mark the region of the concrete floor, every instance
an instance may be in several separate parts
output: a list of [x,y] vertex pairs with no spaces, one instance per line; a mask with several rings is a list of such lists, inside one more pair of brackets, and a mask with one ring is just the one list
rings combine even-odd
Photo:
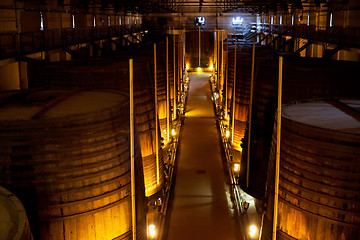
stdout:
[[241,234],[239,224],[235,215],[230,197],[229,189],[225,181],[225,176],[221,157],[218,131],[216,127],[215,117],[212,103],[209,82],[210,73],[194,73],[190,75],[190,85],[184,124],[180,141],[178,164],[176,175],[176,181],[171,211],[170,220],[168,224],[167,235],[167,240],[188,240],[211,239],[220,240],[243,239],[243,234]]

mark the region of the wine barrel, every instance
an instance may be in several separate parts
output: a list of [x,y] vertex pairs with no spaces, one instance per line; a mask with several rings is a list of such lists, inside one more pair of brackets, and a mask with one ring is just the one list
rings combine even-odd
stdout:
[[[72,88],[76,87],[90,89],[114,89],[124,91],[128,91],[129,87],[128,73],[129,69],[129,64],[127,59],[115,58],[100,58],[79,60],[46,64],[42,66],[41,70],[34,76],[30,79],[29,84],[32,88],[43,87],[56,89],[60,88]],[[152,83],[151,71],[148,62],[139,57],[134,61],[134,86],[135,120],[141,147],[141,152],[143,159],[143,165],[146,170],[144,174],[145,182],[146,196],[149,196],[161,190],[165,180],[164,173],[160,169],[159,184],[156,179],[157,172],[156,170],[155,123],[155,98]],[[159,146],[159,166],[163,168],[162,148]]]
[[[115,91],[47,90],[30,90],[0,93],[0,118],[0,184],[15,193],[23,203],[27,211],[33,234],[35,239],[131,239],[131,194],[129,130],[129,100],[127,95]],[[136,141],[135,156],[137,227],[139,239],[146,239],[145,212],[146,206],[144,193],[143,172],[139,145]]]
[[1,239],[8,240],[32,240],[33,238],[31,232],[30,227],[24,206],[18,198],[12,193],[4,188],[0,186],[0,219]]
[[[306,101],[285,105],[282,112],[281,135],[280,170],[279,201],[278,230],[283,239],[312,239],[316,240],[329,239],[360,239],[360,233],[360,116],[358,111],[360,107],[360,99],[332,99],[328,100]],[[268,172],[268,186],[267,191],[268,201],[267,218],[272,220],[273,210],[275,154],[276,142],[276,133],[273,133],[272,144]]]

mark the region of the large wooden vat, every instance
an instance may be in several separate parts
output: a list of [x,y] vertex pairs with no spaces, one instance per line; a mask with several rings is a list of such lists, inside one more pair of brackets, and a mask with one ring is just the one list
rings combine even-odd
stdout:
[[[87,59],[67,62],[52,63],[43,65],[40,71],[30,79],[29,86],[34,88],[38,87],[57,88],[72,88],[76,87],[88,89],[114,89],[128,92],[129,87],[128,72],[129,71],[128,60],[124,60],[120,58],[112,58]],[[135,120],[138,133],[143,161],[146,195],[149,196],[161,190],[165,179],[163,169],[162,147],[159,147],[159,164],[160,168],[159,183],[157,181],[155,135],[155,97],[152,85],[151,70],[148,62],[139,57],[134,60],[134,91],[135,113]]]
[[214,47],[214,31],[201,31],[200,38],[201,45],[200,48],[200,67],[199,64],[199,31],[190,31],[186,33],[186,38],[185,36],[186,45],[185,43],[186,50],[187,64],[193,69],[199,67],[205,68],[209,68],[211,63],[210,60],[213,59]]
[[33,239],[25,209],[21,202],[14,194],[2,187],[0,187],[0,225],[1,239],[6,240],[31,240]]
[[[27,211],[33,234],[35,239],[131,239],[130,155],[129,142],[129,103],[127,95],[111,91],[94,91],[31,90],[0,93],[1,106],[0,117],[0,184],[14,192],[23,203]],[[145,213],[146,207],[144,192],[143,173],[139,146],[137,142],[135,152],[137,226],[139,239],[146,239]]]
[[[333,100],[325,101],[307,101],[283,106],[281,130],[280,175],[279,198],[278,232],[281,239],[295,239],[331,240],[340,239],[360,239],[360,120],[358,111],[360,107],[360,99],[349,99]],[[267,201],[267,218],[272,221],[273,209],[274,185],[274,167],[276,143],[276,132],[273,136],[268,173]]]

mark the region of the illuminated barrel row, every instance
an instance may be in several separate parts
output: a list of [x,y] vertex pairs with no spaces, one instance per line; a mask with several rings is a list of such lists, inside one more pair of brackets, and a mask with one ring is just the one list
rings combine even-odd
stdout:
[[[18,92],[6,92],[0,94],[1,107],[0,122],[0,168],[2,172],[0,176],[0,184],[14,192],[25,205],[35,239],[131,239],[131,199],[129,116],[129,100],[127,95],[111,91],[95,91],[29,90]],[[145,213],[146,208],[141,157],[138,141],[136,140],[135,155],[137,227],[139,239],[146,239]]]
[[[166,139],[167,137],[167,102],[167,81],[166,58],[166,42],[161,42],[156,46],[157,52],[156,51],[157,59],[157,79],[158,113],[159,122],[162,139]],[[172,114],[171,111],[176,111],[176,107],[172,106],[174,105],[173,99],[174,95],[174,74],[176,79],[175,88],[176,92],[178,92],[179,85],[178,82],[181,75],[180,68],[182,63],[181,54],[182,49],[178,48],[181,46],[180,37],[179,35],[175,35],[175,68],[174,65],[174,47],[173,36],[169,36],[168,41],[168,70],[169,92],[169,111],[168,111],[170,119]],[[150,67],[150,72],[153,79],[154,77],[154,62],[153,53],[149,49],[145,52],[140,52],[137,58],[147,62]],[[154,79],[152,82],[154,87]]]
[[[358,64],[335,61],[331,61],[320,59],[305,59],[293,57],[284,58],[282,98],[282,102],[287,103],[298,100],[307,99],[313,99],[338,96],[351,97],[359,96],[358,90],[360,84],[354,76],[358,68]],[[250,154],[250,183],[251,181],[249,192],[260,199],[264,197],[266,181],[267,163],[269,156],[274,123],[277,99],[278,63],[272,60],[267,61],[263,61],[258,65],[254,86],[253,108]],[[241,164],[245,167],[247,164],[247,151],[243,153]],[[247,130],[245,134],[244,148],[247,148]],[[245,175],[241,181],[243,186],[245,181]]]
[[[67,88],[73,88],[77,87],[93,89],[116,89],[127,92],[129,87],[128,74],[128,60],[123,60],[115,58],[101,58],[97,59],[90,59],[75,61],[52,63],[41,66],[41,71],[38,71],[36,75],[31,78],[29,84],[30,87]],[[149,169],[144,173],[146,192],[146,196],[152,195],[162,189],[164,181],[164,175],[163,171],[159,171],[159,182],[157,182],[156,157],[155,130],[155,107],[154,92],[151,83],[150,69],[148,62],[137,60],[134,63],[134,87],[135,119],[136,126],[140,143],[144,169]],[[163,159],[159,158],[159,166],[163,166]],[[162,156],[162,150],[159,145],[159,155]]]
[[14,194],[2,187],[0,187],[0,219],[1,239],[8,240],[32,240],[33,238],[31,232],[30,227],[25,209],[21,202]]
[[[277,99],[277,82],[278,72],[277,59],[274,53],[270,54],[265,47],[262,52],[261,48],[256,50],[254,82],[253,114],[251,143],[250,170],[251,194],[261,199],[264,195],[266,177],[267,161],[269,153],[272,132],[272,128]],[[356,96],[356,90],[359,84],[353,76],[356,71],[357,65],[352,63],[329,61],[318,59],[303,59],[290,56],[285,58],[283,75],[284,79],[283,86],[283,103],[300,99],[315,98],[331,96]],[[249,99],[250,95],[251,61],[251,57],[248,51],[244,53],[242,51],[237,53],[237,70],[236,74],[237,78],[235,100],[240,103],[235,107],[235,111],[240,110],[235,115],[235,126],[234,145],[235,149],[239,146],[243,137],[242,146],[247,149],[246,123],[248,118]],[[232,116],[232,98],[233,66],[231,66],[233,59],[233,53],[229,52],[229,76],[228,105],[230,109],[230,113]],[[243,151],[242,164],[240,179],[241,184],[244,185],[246,175],[247,153]],[[340,86],[338,79],[343,79]]]
[[[360,235],[360,157],[360,116],[356,109],[360,109],[360,99],[346,99],[325,101],[307,101],[283,106],[281,130],[280,175],[278,225],[280,239],[312,239],[316,240],[329,239],[359,239]],[[267,218],[272,221],[273,209],[276,137],[274,133],[272,141],[268,174],[267,196],[268,201]]]
[[[231,118],[234,113],[235,115],[235,119],[234,140],[233,145],[236,149],[240,149],[240,146],[245,134],[246,123],[248,118],[248,111],[250,100],[251,76],[251,52],[247,46],[243,46],[238,52],[237,50],[236,72],[236,78],[235,101],[235,112],[233,111],[232,98],[233,92],[234,70],[234,51],[229,51],[228,64],[228,88],[227,93],[228,107]],[[256,66],[262,61],[270,59],[274,59],[273,58],[274,53],[272,53],[266,48],[258,47],[255,52],[256,54]]]

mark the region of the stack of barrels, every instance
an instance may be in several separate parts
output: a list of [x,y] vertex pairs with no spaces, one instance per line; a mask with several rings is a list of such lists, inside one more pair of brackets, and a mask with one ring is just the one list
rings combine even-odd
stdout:
[[[0,184],[15,193],[23,203],[27,211],[35,239],[131,239],[131,194],[129,123],[129,100],[128,95],[108,90],[34,90],[5,92],[0,94],[1,107],[0,122],[1,133],[0,138],[0,167],[1,171]],[[146,211],[142,164],[138,141],[136,141],[135,152],[137,230],[138,239],[146,239],[145,215]]]

